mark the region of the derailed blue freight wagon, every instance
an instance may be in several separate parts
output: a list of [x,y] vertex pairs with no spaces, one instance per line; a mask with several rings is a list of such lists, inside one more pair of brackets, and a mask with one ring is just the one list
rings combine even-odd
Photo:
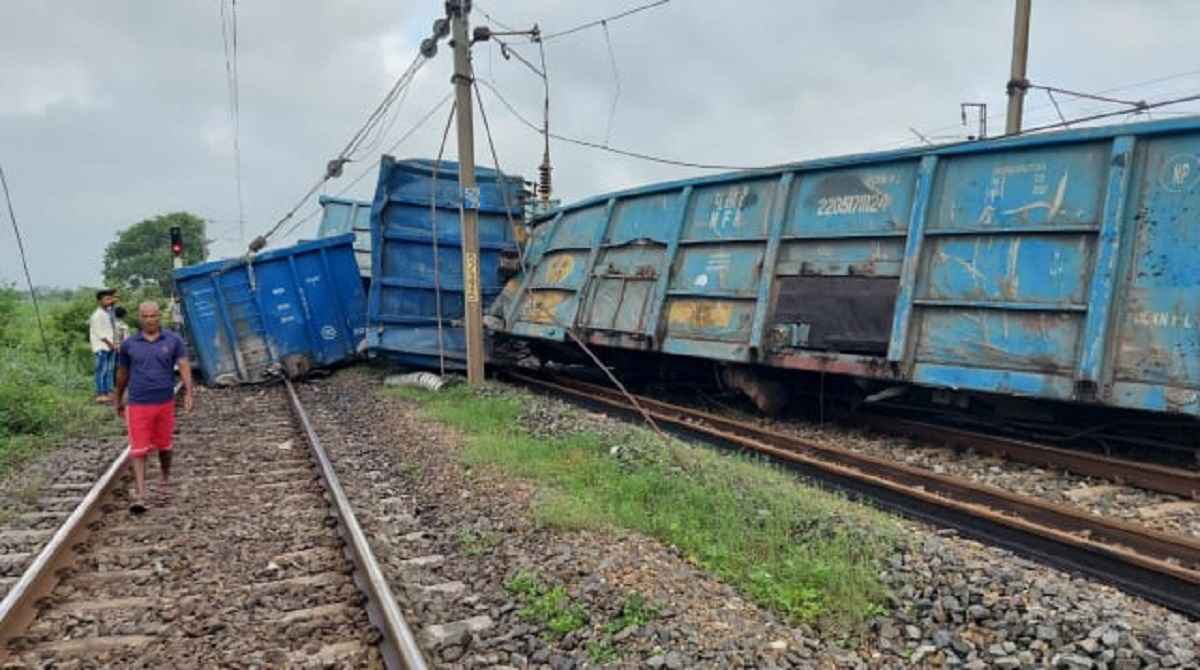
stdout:
[[321,195],[319,201],[323,211],[317,235],[320,239],[352,233],[354,237],[353,247],[360,274],[365,280],[371,277],[371,244],[370,219],[371,203],[343,198]]
[[822,160],[639,188],[574,203],[533,228],[527,258],[530,272],[508,286],[494,311],[504,332],[533,343],[565,342],[567,327],[608,351],[643,351],[705,358],[744,372],[733,384],[764,371],[775,380],[791,379],[777,371],[796,370],[854,377],[867,389],[894,388],[896,381],[947,389],[1200,415],[1200,120],[1192,118],[1044,134]]
[[397,160],[384,155],[371,213],[372,279],[368,304],[367,346],[370,356],[384,356],[399,362],[422,367],[457,369],[465,368],[466,348],[462,321],[464,317],[460,206],[478,208],[480,248],[479,262],[480,288],[485,306],[499,294],[506,279],[520,269],[516,237],[523,209],[524,186],[523,179],[487,169],[476,169],[478,193],[464,204],[459,184],[457,163],[442,161],[435,172],[435,162],[426,160]]
[[174,277],[180,295],[194,363],[206,383],[217,385],[261,382],[280,372],[294,377],[314,367],[328,366],[355,357],[365,333],[365,296],[354,257],[353,236],[349,234],[264,252],[249,259],[237,258],[210,262],[175,270]]

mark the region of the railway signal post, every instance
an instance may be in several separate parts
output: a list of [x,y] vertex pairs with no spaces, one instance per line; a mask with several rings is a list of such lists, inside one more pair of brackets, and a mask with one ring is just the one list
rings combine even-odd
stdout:
[[475,177],[472,94],[471,87],[473,76],[470,58],[470,38],[468,30],[468,15],[470,11],[470,0],[450,0],[446,5],[450,14],[454,55],[454,70],[453,81],[456,91],[456,121],[461,205],[463,290],[464,294],[464,313],[468,382],[473,385],[484,381],[484,348],[479,266],[479,241],[478,224],[479,192]]

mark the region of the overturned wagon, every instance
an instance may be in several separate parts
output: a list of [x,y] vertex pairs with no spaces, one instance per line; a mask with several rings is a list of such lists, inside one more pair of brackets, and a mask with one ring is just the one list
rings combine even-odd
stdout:
[[1107,127],[822,160],[644,187],[593,198],[566,207],[532,228],[527,273],[507,286],[493,313],[498,330],[552,352],[569,328],[610,354],[643,352],[712,359],[733,373],[729,381],[750,389],[755,379],[773,379],[774,389],[794,387],[780,371],[795,370],[853,377],[866,393],[905,384],[1198,415],[1200,401],[1200,119]]
[[269,251],[252,257],[215,261],[176,270],[174,276],[180,295],[193,356],[203,380],[210,384],[258,383],[280,373],[296,376],[313,367],[332,365],[355,357],[365,334],[365,295],[354,256],[353,235],[348,234]]

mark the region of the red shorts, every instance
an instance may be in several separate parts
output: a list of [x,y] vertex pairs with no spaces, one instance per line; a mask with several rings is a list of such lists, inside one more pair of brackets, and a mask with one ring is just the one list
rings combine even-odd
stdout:
[[168,451],[172,449],[172,437],[175,420],[175,401],[171,400],[160,404],[129,404],[126,409],[126,417],[131,456],[135,458],[145,457],[149,452],[157,450]]

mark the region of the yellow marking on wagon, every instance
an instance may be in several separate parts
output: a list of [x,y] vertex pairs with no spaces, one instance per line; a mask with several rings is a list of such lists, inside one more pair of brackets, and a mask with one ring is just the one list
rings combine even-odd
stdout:
[[555,291],[537,291],[528,294],[522,306],[522,320],[530,322],[552,325],[562,325],[557,322],[555,312],[560,305],[573,295],[569,292]]
[[733,312],[733,304],[726,301],[702,300],[678,300],[671,303],[668,315],[669,325],[698,330],[728,328],[732,322]]
[[562,282],[570,275],[574,268],[575,262],[574,256],[570,254],[561,254],[553,258],[549,263],[547,267],[546,275],[549,282],[556,283]]

